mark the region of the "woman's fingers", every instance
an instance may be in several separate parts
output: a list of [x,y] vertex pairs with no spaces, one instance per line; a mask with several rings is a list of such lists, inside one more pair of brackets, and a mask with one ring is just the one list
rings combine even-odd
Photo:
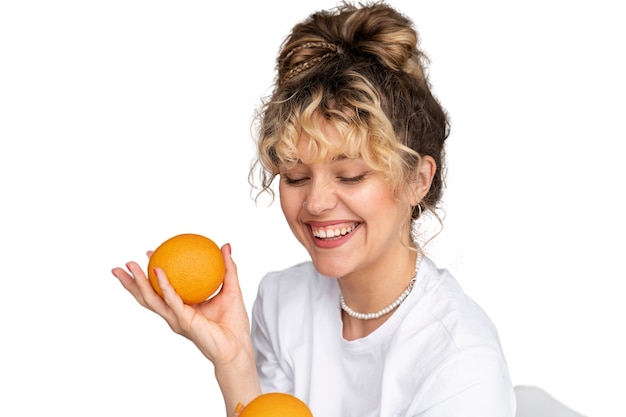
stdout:
[[134,297],[142,306],[149,309],[166,318],[167,313],[169,308],[161,296],[157,294],[140,266],[134,262],[128,262],[126,265],[130,274],[121,268],[114,268],[112,272],[119,279],[122,284]]
[[159,296],[160,302],[164,304],[164,309],[159,313],[166,321],[173,331],[186,337],[190,337],[187,333],[188,324],[185,324],[187,313],[185,309],[189,307],[185,305],[180,297],[171,285],[163,269],[155,267],[154,270],[162,296]]
[[141,306],[148,307],[144,299],[141,291],[134,277],[130,275],[127,271],[121,268],[117,267],[112,270],[112,274],[117,278],[125,289],[138,301]]
[[241,293],[238,277],[237,267],[232,258],[232,249],[229,243],[222,246],[221,250],[224,261],[225,267],[225,275],[223,284],[222,291],[229,292],[234,292]]
[[154,270],[160,289],[163,295],[163,299],[173,312],[175,316],[183,315],[184,306],[185,306],[182,300],[171,285],[164,271],[160,268],[156,267]]
[[135,278],[135,280],[143,297],[149,308],[161,314],[166,306],[161,296],[157,294],[152,285],[139,265],[134,262],[130,262],[126,265]]

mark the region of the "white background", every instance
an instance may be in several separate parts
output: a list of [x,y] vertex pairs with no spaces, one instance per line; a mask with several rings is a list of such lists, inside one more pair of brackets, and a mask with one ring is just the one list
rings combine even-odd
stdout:
[[[291,26],[314,10],[335,6],[334,0],[241,2],[111,0],[107,1],[4,1],[0,3],[0,253],[1,295],[0,414],[8,416],[223,415],[223,406],[210,363],[188,341],[172,333],[162,319],[139,307],[109,271],[132,259],[145,263],[144,253],[172,235],[185,232],[205,234],[221,245],[230,241],[250,308],[258,281],[265,272],[293,264],[307,257],[290,234],[277,204],[254,206],[246,178],[253,153],[250,124],[260,98],[270,90],[277,48]],[[430,72],[434,90],[452,117],[445,230],[427,250],[440,266],[450,269],[497,324],[515,384],[540,386],[577,411],[593,417],[612,416],[623,410],[625,362],[624,241],[624,100],[625,94],[623,44],[626,36],[618,1],[438,1],[396,0],[390,3],[414,19],[431,62]]]

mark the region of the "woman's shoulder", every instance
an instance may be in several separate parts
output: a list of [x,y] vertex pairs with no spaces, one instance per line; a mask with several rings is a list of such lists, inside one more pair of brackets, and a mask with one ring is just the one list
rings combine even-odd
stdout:
[[[422,273],[415,287],[410,311],[400,330],[402,337],[408,342],[400,347],[398,354],[404,358],[409,369],[421,369],[423,379],[419,396],[419,413],[425,408],[446,403],[453,405],[459,402],[473,403],[472,397],[476,397],[477,402],[486,397],[499,398],[498,406],[508,410],[515,401],[511,402],[512,383],[496,327],[484,309],[464,292],[459,282],[449,270],[438,267],[432,259],[425,258],[421,267]],[[419,351],[419,355],[410,356],[414,351]]]
[[475,344],[483,344],[490,345],[497,350],[500,351],[498,332],[493,322],[485,310],[469,295],[463,289],[460,283],[449,270],[440,268],[431,259],[425,258],[423,267],[425,273],[419,283],[419,299],[416,303],[415,308],[424,310],[420,316],[430,318],[442,332],[441,336],[449,339],[452,344],[458,347],[463,346],[471,346]]
[[262,315],[264,323],[274,322],[273,326],[278,328],[283,325],[292,328],[294,321],[303,324],[313,315],[326,314],[325,310],[334,308],[338,309],[338,301],[333,304],[333,300],[339,299],[339,291],[336,280],[320,275],[309,260],[294,265],[285,269],[268,272],[261,280],[259,284],[256,298],[254,302],[253,314],[257,319]]

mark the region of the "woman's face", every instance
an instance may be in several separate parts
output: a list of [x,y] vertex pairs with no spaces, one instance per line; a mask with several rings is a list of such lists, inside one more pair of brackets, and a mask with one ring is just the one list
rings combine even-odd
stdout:
[[[324,275],[339,278],[372,267],[382,272],[396,261],[394,254],[405,253],[406,246],[409,242],[410,208],[408,202],[403,203],[396,199],[383,174],[372,170],[362,159],[347,158],[341,155],[331,155],[320,161],[315,161],[314,155],[308,155],[307,146],[310,138],[305,133],[298,142],[299,162],[293,166],[281,166],[279,188],[281,207],[292,232],[309,253],[317,270]],[[323,123],[323,132],[327,140],[334,146],[338,146],[342,139],[338,131],[330,124]]]

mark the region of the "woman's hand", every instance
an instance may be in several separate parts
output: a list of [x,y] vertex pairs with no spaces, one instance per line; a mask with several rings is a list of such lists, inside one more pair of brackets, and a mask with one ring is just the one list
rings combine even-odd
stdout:
[[193,305],[184,304],[169,282],[164,271],[158,268],[155,271],[164,298],[155,292],[141,267],[133,261],[126,264],[129,272],[121,268],[113,268],[112,273],[141,305],[161,316],[168,324],[173,331],[191,340],[216,367],[232,363],[241,355],[250,356],[252,351],[250,336],[249,320],[245,307],[239,283],[236,265],[232,259],[230,244],[226,244],[221,249],[225,265],[225,278],[220,292],[212,298],[201,303]]
[[141,305],[161,316],[168,324],[173,331],[191,340],[199,349],[215,366],[215,374],[224,398],[227,416],[237,416],[241,408],[239,402],[248,402],[261,393],[250,334],[250,325],[238,279],[237,268],[231,256],[231,246],[227,243],[221,249],[225,265],[225,278],[220,292],[210,299],[196,305],[186,305],[171,286],[163,270],[156,267],[155,271],[163,298],[155,292],[141,267],[136,262],[130,262],[126,265],[129,272],[121,268],[113,268],[112,273]]

